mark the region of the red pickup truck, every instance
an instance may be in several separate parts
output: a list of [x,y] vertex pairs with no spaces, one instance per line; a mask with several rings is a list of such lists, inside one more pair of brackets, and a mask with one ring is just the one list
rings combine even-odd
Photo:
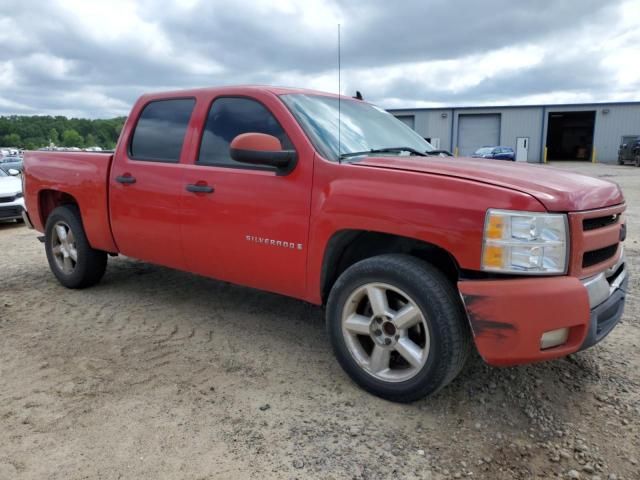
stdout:
[[625,200],[615,183],[538,166],[455,158],[435,148],[384,110],[361,100],[313,91],[259,86],[197,89],[141,96],[131,111],[114,153],[29,152],[24,156],[26,221],[42,233],[50,269],[64,286],[78,289],[98,283],[105,271],[108,255],[121,254],[150,262],[325,305],[328,334],[338,361],[355,382],[376,395],[395,401],[411,401],[441,389],[459,373],[473,345],[489,365],[510,365],[556,358],[587,348],[603,339],[619,321],[624,307],[627,273],[623,253]]

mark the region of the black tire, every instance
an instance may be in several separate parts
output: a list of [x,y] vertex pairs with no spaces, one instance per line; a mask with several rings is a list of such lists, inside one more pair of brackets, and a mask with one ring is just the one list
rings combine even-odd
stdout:
[[636,167],[640,167],[640,155],[636,155],[635,160],[635,165]]
[[[45,230],[45,250],[51,271],[62,285],[68,288],[77,289],[89,287],[99,282],[105,273],[107,262],[107,252],[94,249],[89,245],[82,223],[79,209],[74,205],[64,205],[53,210],[47,220]],[[74,237],[77,260],[71,272],[67,273],[59,266],[54,256],[52,233],[55,225],[62,220],[68,226]]]
[[[414,401],[436,392],[452,381],[463,368],[471,349],[471,335],[463,305],[455,288],[441,272],[431,265],[417,258],[401,254],[386,254],[360,261],[346,270],[335,283],[328,298],[326,319],[329,336],[336,357],[347,374],[361,387],[373,394],[388,400],[405,403]],[[431,343],[426,362],[414,377],[402,382],[383,381],[369,373],[357,363],[347,346],[342,330],[342,318],[345,304],[353,292],[364,285],[377,282],[390,285],[406,292],[419,307],[428,326]]]

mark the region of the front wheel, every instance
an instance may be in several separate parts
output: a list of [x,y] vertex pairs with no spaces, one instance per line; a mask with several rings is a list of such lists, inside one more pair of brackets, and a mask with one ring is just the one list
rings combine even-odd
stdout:
[[345,271],[336,282],[330,294],[327,307],[327,326],[332,346],[340,364],[353,380],[366,390],[385,399],[401,402],[410,402],[438,391],[456,377],[467,359],[471,344],[471,338],[463,307],[454,287],[440,271],[425,262],[407,255],[391,254],[370,258],[357,263]]
[[64,205],[53,210],[47,219],[45,231],[45,248],[47,257],[51,270],[61,284],[68,288],[83,288],[91,286],[99,282],[105,272],[107,261],[107,256],[106,252],[93,249],[89,244],[82,224],[79,209],[74,205]]

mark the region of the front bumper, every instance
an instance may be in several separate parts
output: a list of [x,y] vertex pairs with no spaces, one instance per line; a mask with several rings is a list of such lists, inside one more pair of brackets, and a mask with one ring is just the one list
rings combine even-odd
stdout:
[[4,202],[0,203],[0,220],[16,220],[22,218],[22,213],[25,209],[24,199],[22,197],[18,199],[11,202]]
[[28,212],[25,210],[23,210],[22,214],[22,218],[26,226],[30,229],[34,229],[34,227],[30,219]]
[[[628,276],[623,256],[620,261],[607,271],[585,280],[570,276],[497,280],[461,280],[458,285],[479,353],[488,364],[502,366],[521,364],[562,357],[596,344],[609,334],[619,321],[623,313]],[[552,348],[541,349],[541,338],[544,333],[563,328],[568,328],[568,336],[565,342]]]
[[610,333],[620,320],[624,311],[625,300],[629,279],[623,255],[618,263],[606,271],[583,282],[589,293],[591,310],[589,330],[580,350],[586,349],[598,343]]

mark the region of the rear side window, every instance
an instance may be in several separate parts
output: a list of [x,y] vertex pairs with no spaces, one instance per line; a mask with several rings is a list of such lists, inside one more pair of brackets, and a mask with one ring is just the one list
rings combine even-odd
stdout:
[[151,102],[145,106],[138,120],[130,145],[130,155],[132,159],[152,161],[178,163],[186,131],[195,103],[195,99],[172,99]]
[[251,132],[268,134],[277,137],[280,141],[283,149],[293,149],[292,144],[281,126],[271,112],[258,101],[246,98],[236,97],[224,97],[215,100],[210,109],[202,138],[198,161],[201,164],[242,168],[256,168],[256,167],[234,161],[229,155],[229,146],[232,140],[238,135]]

